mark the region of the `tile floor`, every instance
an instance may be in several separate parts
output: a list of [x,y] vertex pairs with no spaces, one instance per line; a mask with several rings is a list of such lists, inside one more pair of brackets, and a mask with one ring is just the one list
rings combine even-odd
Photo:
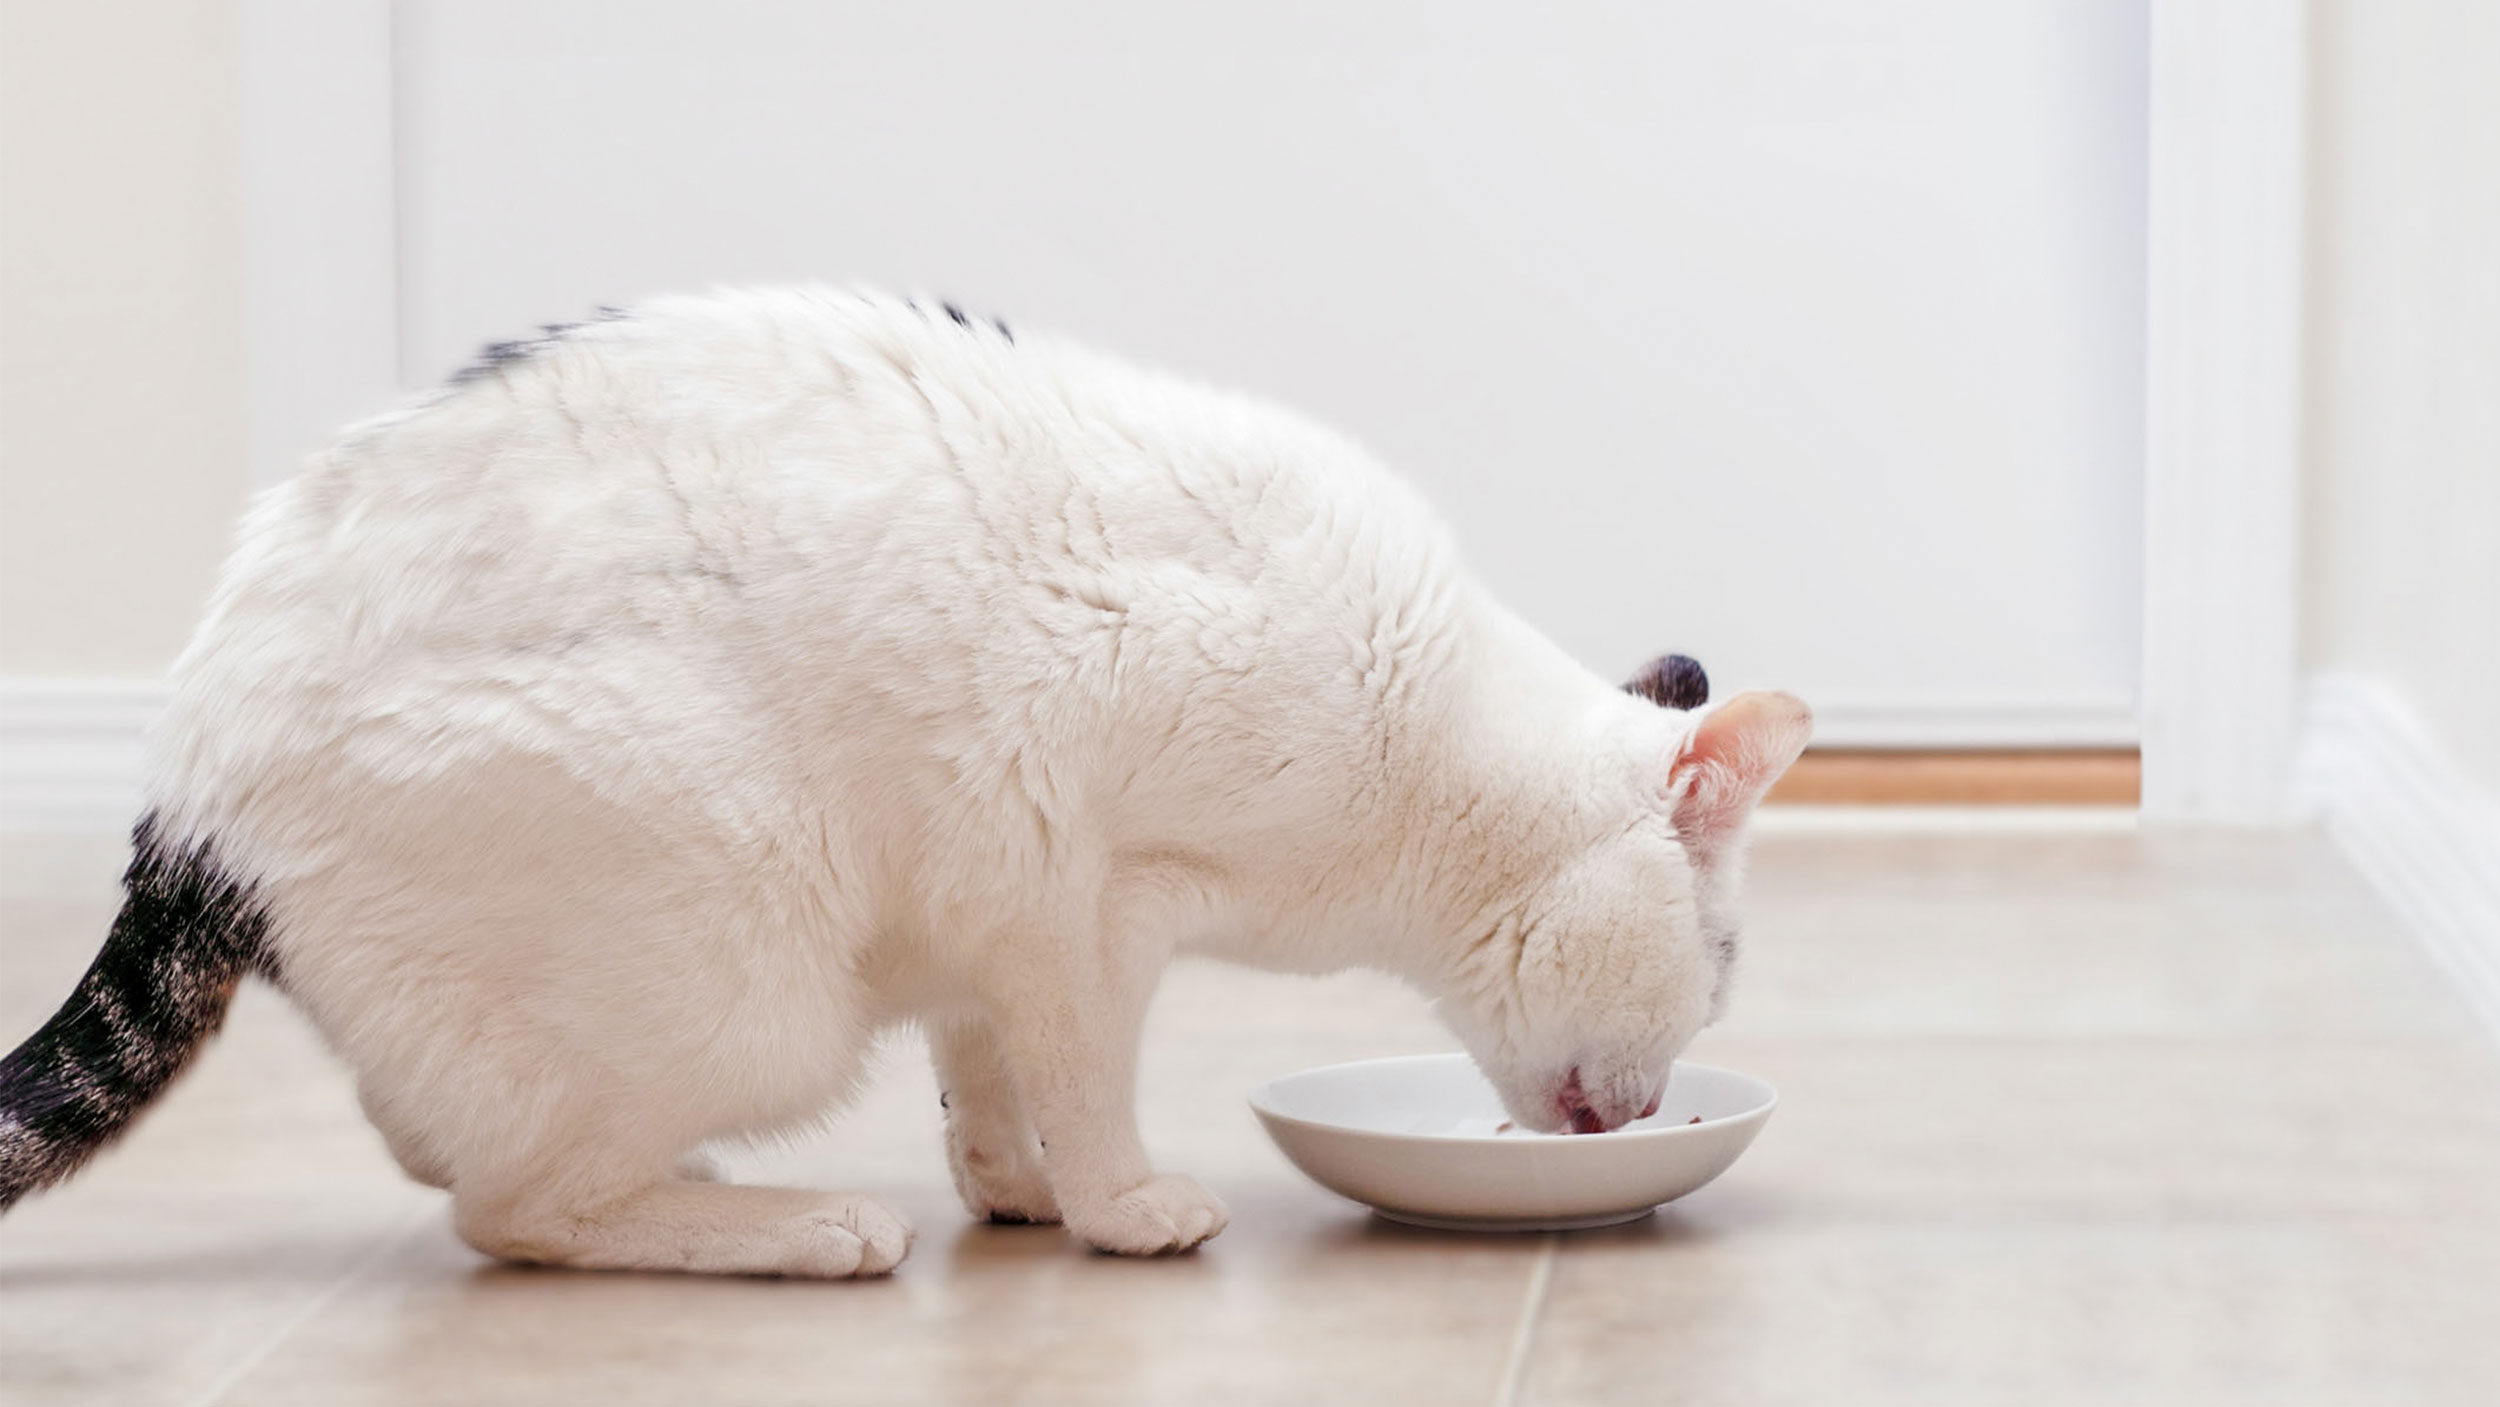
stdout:
[[[2178,835],[2106,825],[1900,832],[1788,823],[1759,841],[1748,975],[1731,1017],[1694,1054],[1773,1078],[1785,1102],[1753,1152],[1721,1181],[1641,1225],[1560,1237],[1464,1237],[1394,1228],[1305,1183],[1267,1146],[1240,1098],[1260,1078],[1317,1062],[1448,1046],[1414,997],[1362,976],[1309,983],[1200,966],[1175,971],[1155,1014],[1142,1097],[1149,1144],[1231,1201],[1232,1229],[1194,1257],[1129,1263],[1082,1254],[1052,1230],[968,1226],[948,1191],[929,1074],[905,1042],[866,1101],[821,1138],[731,1162],[736,1174],[869,1189],[895,1199],[921,1227],[913,1257],[887,1281],[825,1284],[523,1271],[486,1264],[451,1237],[443,1196],[405,1183],[356,1114],[347,1082],[280,998],[253,988],[199,1068],[121,1148],[0,1223],[0,1402],[38,1404],[1246,1402],[2423,1404],[2500,1402],[2500,1053],[2321,843],[2304,835]],[[121,848],[109,837],[12,836],[0,844],[0,1044],[36,1026],[89,958],[112,909]]]

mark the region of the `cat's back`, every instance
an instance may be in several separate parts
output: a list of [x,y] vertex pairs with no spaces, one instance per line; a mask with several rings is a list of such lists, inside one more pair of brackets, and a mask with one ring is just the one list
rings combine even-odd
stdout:
[[1355,448],[1300,418],[940,305],[813,288],[666,299],[496,350],[429,400],[357,427],[257,505],[199,637],[178,667],[167,753],[197,780],[264,765],[272,752],[358,744],[458,759],[465,746],[555,753],[622,746],[700,771],[791,751],[774,740],[839,728],[894,750],[946,751],[957,768],[1016,751],[1001,734],[1047,713],[1070,750],[1128,723],[1171,728],[1210,678],[1236,680],[1229,716],[1360,684],[1383,650],[1432,627],[1416,603],[1446,595],[1447,556],[1429,514]]
[[551,627],[540,613],[640,593],[645,609],[698,608],[714,627],[783,602],[777,588],[823,584],[826,572],[922,566],[916,552],[977,575],[998,567],[1033,588],[1068,588],[1067,571],[1182,570],[1206,581],[1257,579],[1283,558],[1329,547],[1308,535],[1315,524],[1359,531],[1377,551],[1384,531],[1438,534],[1419,505],[1346,440],[1286,412],[939,305],[823,288],[668,298],[492,348],[427,399],[351,428],[255,509],[218,606],[312,580],[377,643],[445,629],[453,617],[514,642]]

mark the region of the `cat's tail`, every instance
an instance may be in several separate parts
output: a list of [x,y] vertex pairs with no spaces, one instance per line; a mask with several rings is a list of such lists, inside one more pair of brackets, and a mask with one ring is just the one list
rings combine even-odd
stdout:
[[66,1177],[130,1124],[219,1028],[239,979],[249,971],[269,972],[265,911],[249,890],[222,871],[205,842],[177,847],[160,834],[152,812],[134,830],[134,858],[124,878],[126,900],[101,950],[64,1005],[39,1030],[0,1062],[0,1210]]

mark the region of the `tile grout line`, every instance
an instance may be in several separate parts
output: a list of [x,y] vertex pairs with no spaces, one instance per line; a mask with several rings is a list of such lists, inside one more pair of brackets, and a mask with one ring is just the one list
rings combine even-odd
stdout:
[[272,1356],[288,1339],[341,1297],[352,1286],[407,1241],[437,1209],[429,1207],[405,1215],[316,1294],[261,1341],[210,1382],[204,1390],[187,1401],[187,1407],[213,1407],[255,1369]]
[[1537,1329],[1543,1310],[1560,1242],[1560,1233],[1546,1232],[1543,1236],[1531,1271],[1518,1318],[1508,1347],[1504,1368],[1494,1401],[1494,1407],[1516,1407],[1524,1387]]

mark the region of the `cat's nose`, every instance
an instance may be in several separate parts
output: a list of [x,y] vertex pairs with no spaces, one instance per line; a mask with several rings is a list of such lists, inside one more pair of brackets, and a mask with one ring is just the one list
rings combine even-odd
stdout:
[[1571,1132],[1578,1134],[1607,1132],[1628,1120],[1618,1116],[1611,1118],[1597,1107],[1583,1086],[1581,1068],[1575,1065],[1569,1071],[1564,1085],[1556,1097],[1556,1107]]

